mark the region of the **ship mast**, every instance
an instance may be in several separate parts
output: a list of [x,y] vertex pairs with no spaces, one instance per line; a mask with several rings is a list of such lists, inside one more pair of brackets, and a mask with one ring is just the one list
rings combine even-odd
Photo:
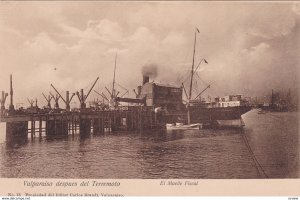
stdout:
[[116,65],[117,55],[116,53],[115,60],[114,72],[113,83],[111,95],[111,98],[114,98],[115,96],[115,79]]
[[196,28],[195,33],[194,43],[193,58],[192,64],[191,77],[190,85],[189,96],[189,100],[191,99],[192,91],[193,78],[194,72],[194,66],[195,54],[196,40],[196,36],[198,28],[197,30]]
[[192,67],[191,74],[191,78],[189,92],[187,107],[188,111],[188,124],[190,124],[190,102],[192,94],[193,77],[194,73],[194,66],[195,54],[196,42],[196,38],[197,32],[200,33],[200,32],[197,27],[195,31],[194,42],[193,56]]

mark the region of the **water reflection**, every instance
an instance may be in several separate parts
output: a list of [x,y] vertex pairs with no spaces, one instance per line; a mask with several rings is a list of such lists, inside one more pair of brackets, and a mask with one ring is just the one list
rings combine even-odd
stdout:
[[21,147],[25,145],[27,145],[28,141],[28,138],[13,136],[15,137],[9,136],[6,137],[6,143],[5,141],[6,147],[7,150],[11,149],[11,150],[20,148]]
[[261,115],[251,112],[243,117],[246,125],[243,131],[235,129],[217,130],[219,129],[156,131],[106,133],[97,135],[87,135],[82,136],[78,134],[61,137],[43,137],[13,139],[7,138],[0,141],[0,171],[1,177],[62,178],[263,178],[257,171],[253,159],[246,146],[243,137],[247,137],[250,145],[258,160],[270,178],[299,177],[298,115],[284,114],[272,116]]

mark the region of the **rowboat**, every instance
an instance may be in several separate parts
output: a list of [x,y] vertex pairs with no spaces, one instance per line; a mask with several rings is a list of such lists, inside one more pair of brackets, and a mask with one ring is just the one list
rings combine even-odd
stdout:
[[198,123],[185,125],[182,123],[177,123],[175,124],[166,124],[166,129],[169,130],[192,130],[190,129],[194,130],[198,130],[202,129],[202,124]]

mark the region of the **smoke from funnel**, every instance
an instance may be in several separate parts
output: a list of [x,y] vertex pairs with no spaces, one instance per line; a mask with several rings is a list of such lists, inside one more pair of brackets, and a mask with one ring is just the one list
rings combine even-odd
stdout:
[[158,74],[158,69],[156,65],[154,64],[146,64],[148,65],[144,65],[142,68],[142,72],[143,76],[147,76],[152,78],[156,78]]

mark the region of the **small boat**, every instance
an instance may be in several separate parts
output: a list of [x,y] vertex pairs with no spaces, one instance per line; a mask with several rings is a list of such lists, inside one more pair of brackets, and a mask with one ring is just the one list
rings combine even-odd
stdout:
[[260,110],[256,113],[261,114],[266,114],[266,111],[264,110]]
[[193,124],[185,125],[182,123],[178,123],[174,124],[166,124],[166,129],[169,130],[189,130],[193,129],[194,130],[198,130],[202,129],[202,124],[198,123]]

